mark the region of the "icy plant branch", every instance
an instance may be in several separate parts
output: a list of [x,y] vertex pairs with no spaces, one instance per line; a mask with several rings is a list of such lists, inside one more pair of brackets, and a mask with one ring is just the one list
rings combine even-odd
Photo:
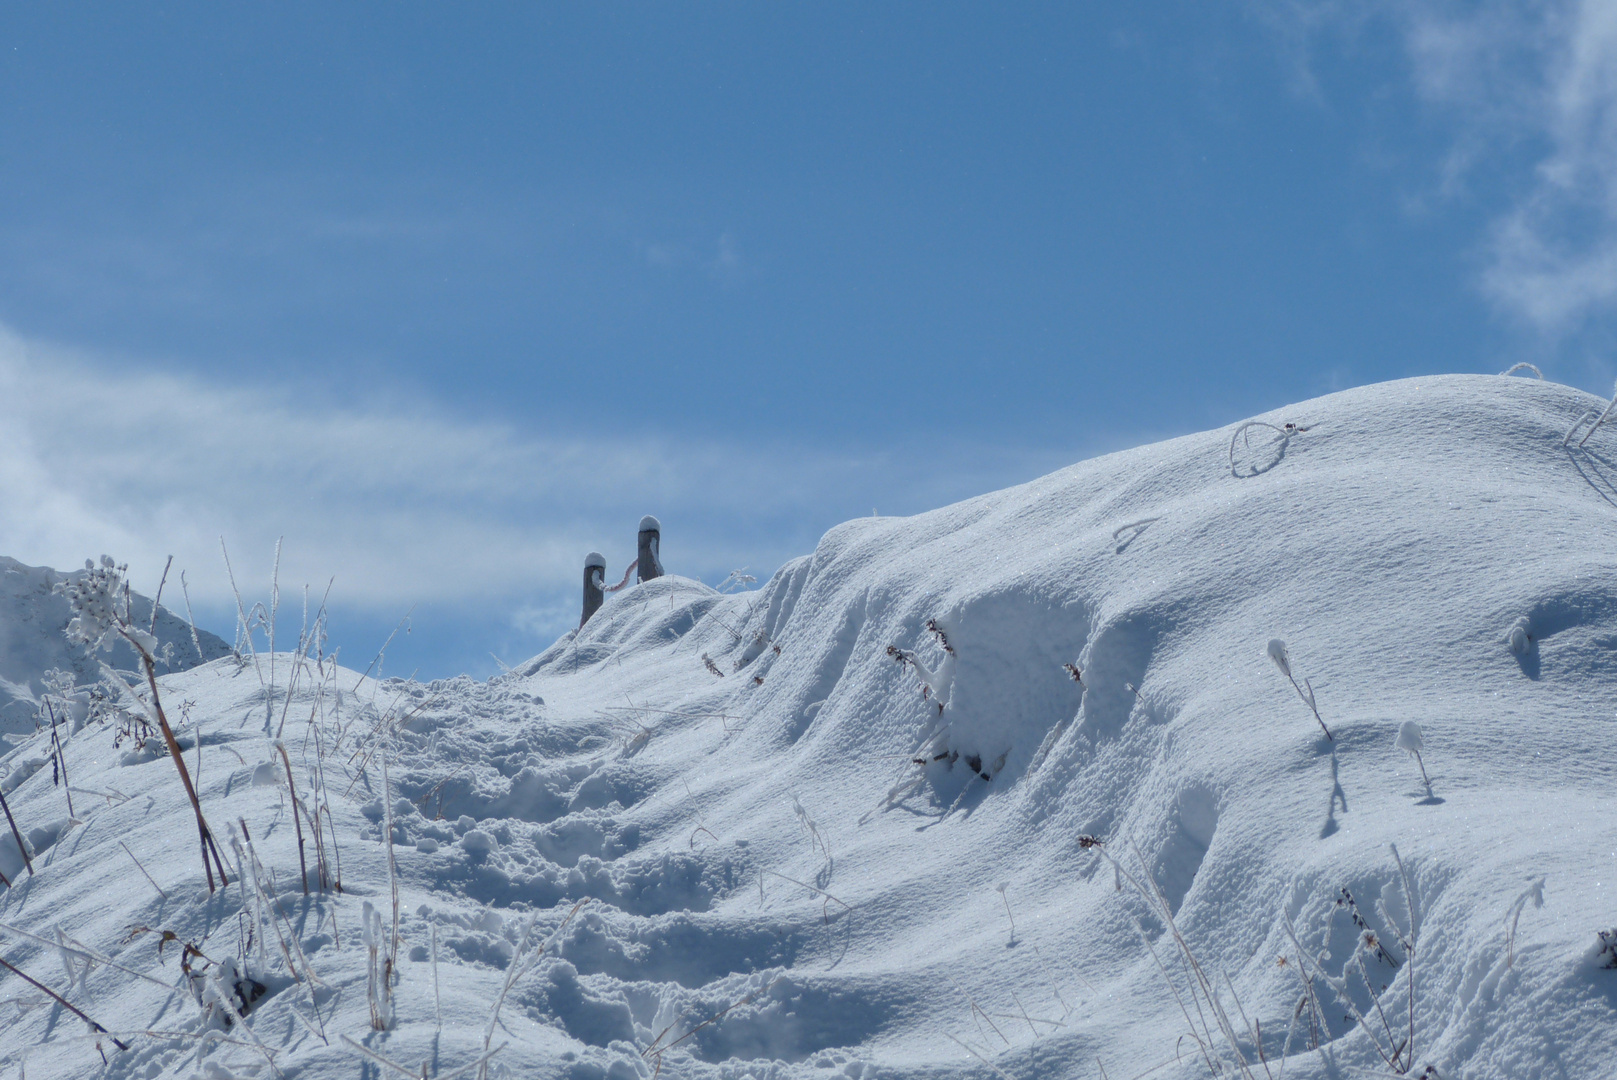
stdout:
[[[1580,449],[1585,445],[1596,429],[1600,427],[1608,418],[1617,406],[1617,385],[1614,385],[1612,402],[1608,403],[1588,427],[1577,444]],[[1589,410],[1580,415],[1569,429],[1563,440],[1563,447],[1569,446],[1573,436],[1590,417],[1595,415],[1593,410]]]
[[1300,686],[1292,673],[1287,647],[1283,639],[1271,639],[1268,645],[1267,654],[1279,670],[1287,677],[1302,700],[1308,706],[1328,740],[1335,739],[1320,716],[1309,681],[1306,678]]

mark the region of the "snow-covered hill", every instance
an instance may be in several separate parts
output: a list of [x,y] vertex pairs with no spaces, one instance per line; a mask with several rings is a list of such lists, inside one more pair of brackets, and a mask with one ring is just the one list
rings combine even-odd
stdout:
[[[0,735],[16,735],[34,731],[38,696],[45,692],[44,675],[53,669],[71,672],[80,684],[99,679],[99,662],[104,661],[121,670],[134,668],[134,652],[125,644],[93,658],[82,646],[71,645],[63,634],[70,616],[68,600],[52,591],[61,580],[76,580],[84,571],[63,574],[47,567],[30,567],[8,557],[0,556]],[[230,654],[230,646],[213,634],[198,629],[194,639],[189,622],[161,606],[152,629],[160,644],[173,646],[161,669],[166,672],[183,670]],[[131,606],[143,627],[151,620],[151,599],[134,593]]]
[[[1617,1075],[1617,980],[1597,933],[1614,927],[1617,862],[1617,429],[1565,449],[1565,431],[1598,401],[1563,386],[1501,378],[1443,377],[1367,386],[1261,417],[1276,426],[1213,431],[1088,461],[1025,485],[915,517],[848,521],[756,592],[728,597],[675,575],[629,589],[521,670],[490,681],[383,682],[285,654],[216,662],[162,680],[170,715],[187,701],[183,745],[232,882],[209,898],[193,816],[173,764],[127,720],[85,723],[65,745],[75,819],[38,739],[9,755],[4,790],[36,853],[29,876],[12,839],[0,840],[2,955],[118,1036],[103,1064],[81,1021],[13,975],[0,980],[15,1019],[0,1035],[0,1061],[37,1077],[449,1077],[467,1066],[513,1077],[1095,1077],[1287,1076],[1596,1077]],[[1423,769],[1397,742],[1406,721],[1420,726]],[[397,914],[397,979],[384,978]]]

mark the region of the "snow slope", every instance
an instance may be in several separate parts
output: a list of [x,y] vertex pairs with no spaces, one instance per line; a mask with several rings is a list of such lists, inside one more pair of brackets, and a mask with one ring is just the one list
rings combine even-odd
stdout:
[[[15,1019],[0,1034],[0,1067],[39,1077],[449,1076],[496,1047],[488,1075],[604,1080],[644,1077],[1124,1077],[1392,1075],[1520,1078],[1617,1076],[1617,972],[1603,968],[1598,932],[1616,923],[1617,785],[1609,754],[1617,703],[1617,430],[1566,450],[1562,435],[1596,400],[1560,385],[1498,378],[1444,376],[1371,386],[1305,402],[1260,419],[1306,431],[1225,428],[1087,461],[1028,484],[911,518],[849,521],[755,592],[727,597],[675,575],[631,588],[519,671],[484,683],[383,681],[284,655],[217,661],[162,681],[200,741],[200,800],[219,836],[248,829],[268,886],[262,895],[238,879],[210,900],[174,762],[91,721],[66,743],[76,820],[37,740],[10,754],[4,789],[37,854],[29,877],[12,840],[0,840],[0,869],[19,883],[0,900],[2,954],[126,1041],[102,1063],[81,1022],[11,975],[0,982]],[[279,730],[301,798],[327,806],[345,891],[304,896]],[[266,989],[241,1026],[192,998],[176,950],[188,941],[206,953],[204,985],[237,962]],[[371,1029],[364,905],[384,957],[391,934],[390,817],[401,943],[388,1030]],[[1311,688],[1330,739],[1267,651],[1283,638],[1298,687]],[[1420,724],[1430,792],[1397,736],[1408,720]],[[343,1035],[402,1066],[364,1057]]]
[[[33,731],[38,696],[45,691],[43,676],[51,669],[70,671],[81,684],[99,678],[98,659],[121,669],[134,668],[134,653],[126,644],[95,658],[82,646],[70,644],[63,634],[71,613],[66,599],[52,592],[58,581],[80,577],[82,571],[63,574],[46,567],[32,567],[0,555],[0,734],[16,735]],[[230,646],[215,635],[199,629],[194,643],[189,622],[161,606],[153,630],[160,644],[174,646],[164,671],[179,671],[229,654]],[[151,600],[136,593],[132,598],[134,613],[144,627],[151,616]]]

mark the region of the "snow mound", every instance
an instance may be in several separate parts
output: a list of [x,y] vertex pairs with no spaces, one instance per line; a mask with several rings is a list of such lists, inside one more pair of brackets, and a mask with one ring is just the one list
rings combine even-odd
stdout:
[[[1604,429],[1579,450],[1561,437],[1593,399],[1552,383],[1446,376],[1373,386],[1302,403],[1259,420],[1088,461],[1025,485],[918,516],[848,521],[756,591],[729,596],[671,574],[628,589],[538,657],[494,681],[377,682],[311,659],[222,660],[163,680],[167,699],[188,701],[201,804],[238,859],[231,886],[208,899],[193,818],[170,760],[114,753],[115,732],[88,724],[62,753],[79,803],[71,819],[39,737],[9,755],[8,797],[33,853],[34,874],[0,853],[17,886],[0,898],[3,955],[125,1041],[101,1062],[82,1022],[13,976],[0,1058],[40,1077],[471,1075],[607,1080],[657,1077],[1121,1077],[1410,1075],[1521,1078],[1617,1075],[1617,984],[1610,885],[1617,861],[1617,782],[1609,759],[1617,670],[1617,459]],[[314,836],[322,828],[345,891],[321,891]],[[1414,721],[1429,788],[1399,734]],[[1500,633],[1524,618],[1528,648]],[[384,974],[396,925],[396,976]]]

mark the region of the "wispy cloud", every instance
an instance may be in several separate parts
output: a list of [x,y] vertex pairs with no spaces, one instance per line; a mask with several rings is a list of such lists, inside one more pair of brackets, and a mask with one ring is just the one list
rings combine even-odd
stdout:
[[394,616],[413,603],[485,606],[492,620],[540,634],[569,623],[582,555],[595,547],[607,553],[615,574],[633,556],[634,528],[642,513],[657,512],[666,524],[665,554],[675,570],[711,580],[742,564],[761,576],[792,555],[807,552],[823,528],[862,512],[914,512],[1032,476],[1065,463],[1065,453],[956,448],[958,465],[942,467],[928,454],[819,450],[713,437],[699,441],[640,433],[549,435],[447,414],[426,405],[332,408],[297,390],[214,383],[92,357],[0,332],[0,554],[66,568],[104,551],[132,563],[140,587],[151,589],[167,555],[188,570],[194,598],[217,609],[230,603],[218,537],[229,539],[239,575],[264,581],[276,537],[287,537],[282,582],[323,584],[333,574],[340,603]]
[[1272,30],[1301,87],[1315,88],[1308,58],[1310,48],[1328,34],[1356,36],[1371,18],[1386,17],[1403,39],[1416,98],[1450,126],[1451,139],[1437,186],[1444,195],[1476,195],[1479,184],[1494,186],[1485,200],[1499,205],[1478,245],[1484,257],[1479,286],[1503,311],[1551,337],[1562,337],[1617,309],[1617,4],[1609,0],[1485,0],[1479,4],[1438,0],[1346,6],[1331,0],[1277,0],[1254,5],[1260,19]]
[[1485,281],[1490,292],[1539,326],[1557,332],[1569,329],[1591,313],[1610,309],[1617,300],[1617,3],[1585,1],[1545,9],[1532,36],[1542,74],[1527,86],[1540,106],[1539,125],[1549,149],[1538,162],[1530,188],[1517,205],[1494,226],[1492,262]]

